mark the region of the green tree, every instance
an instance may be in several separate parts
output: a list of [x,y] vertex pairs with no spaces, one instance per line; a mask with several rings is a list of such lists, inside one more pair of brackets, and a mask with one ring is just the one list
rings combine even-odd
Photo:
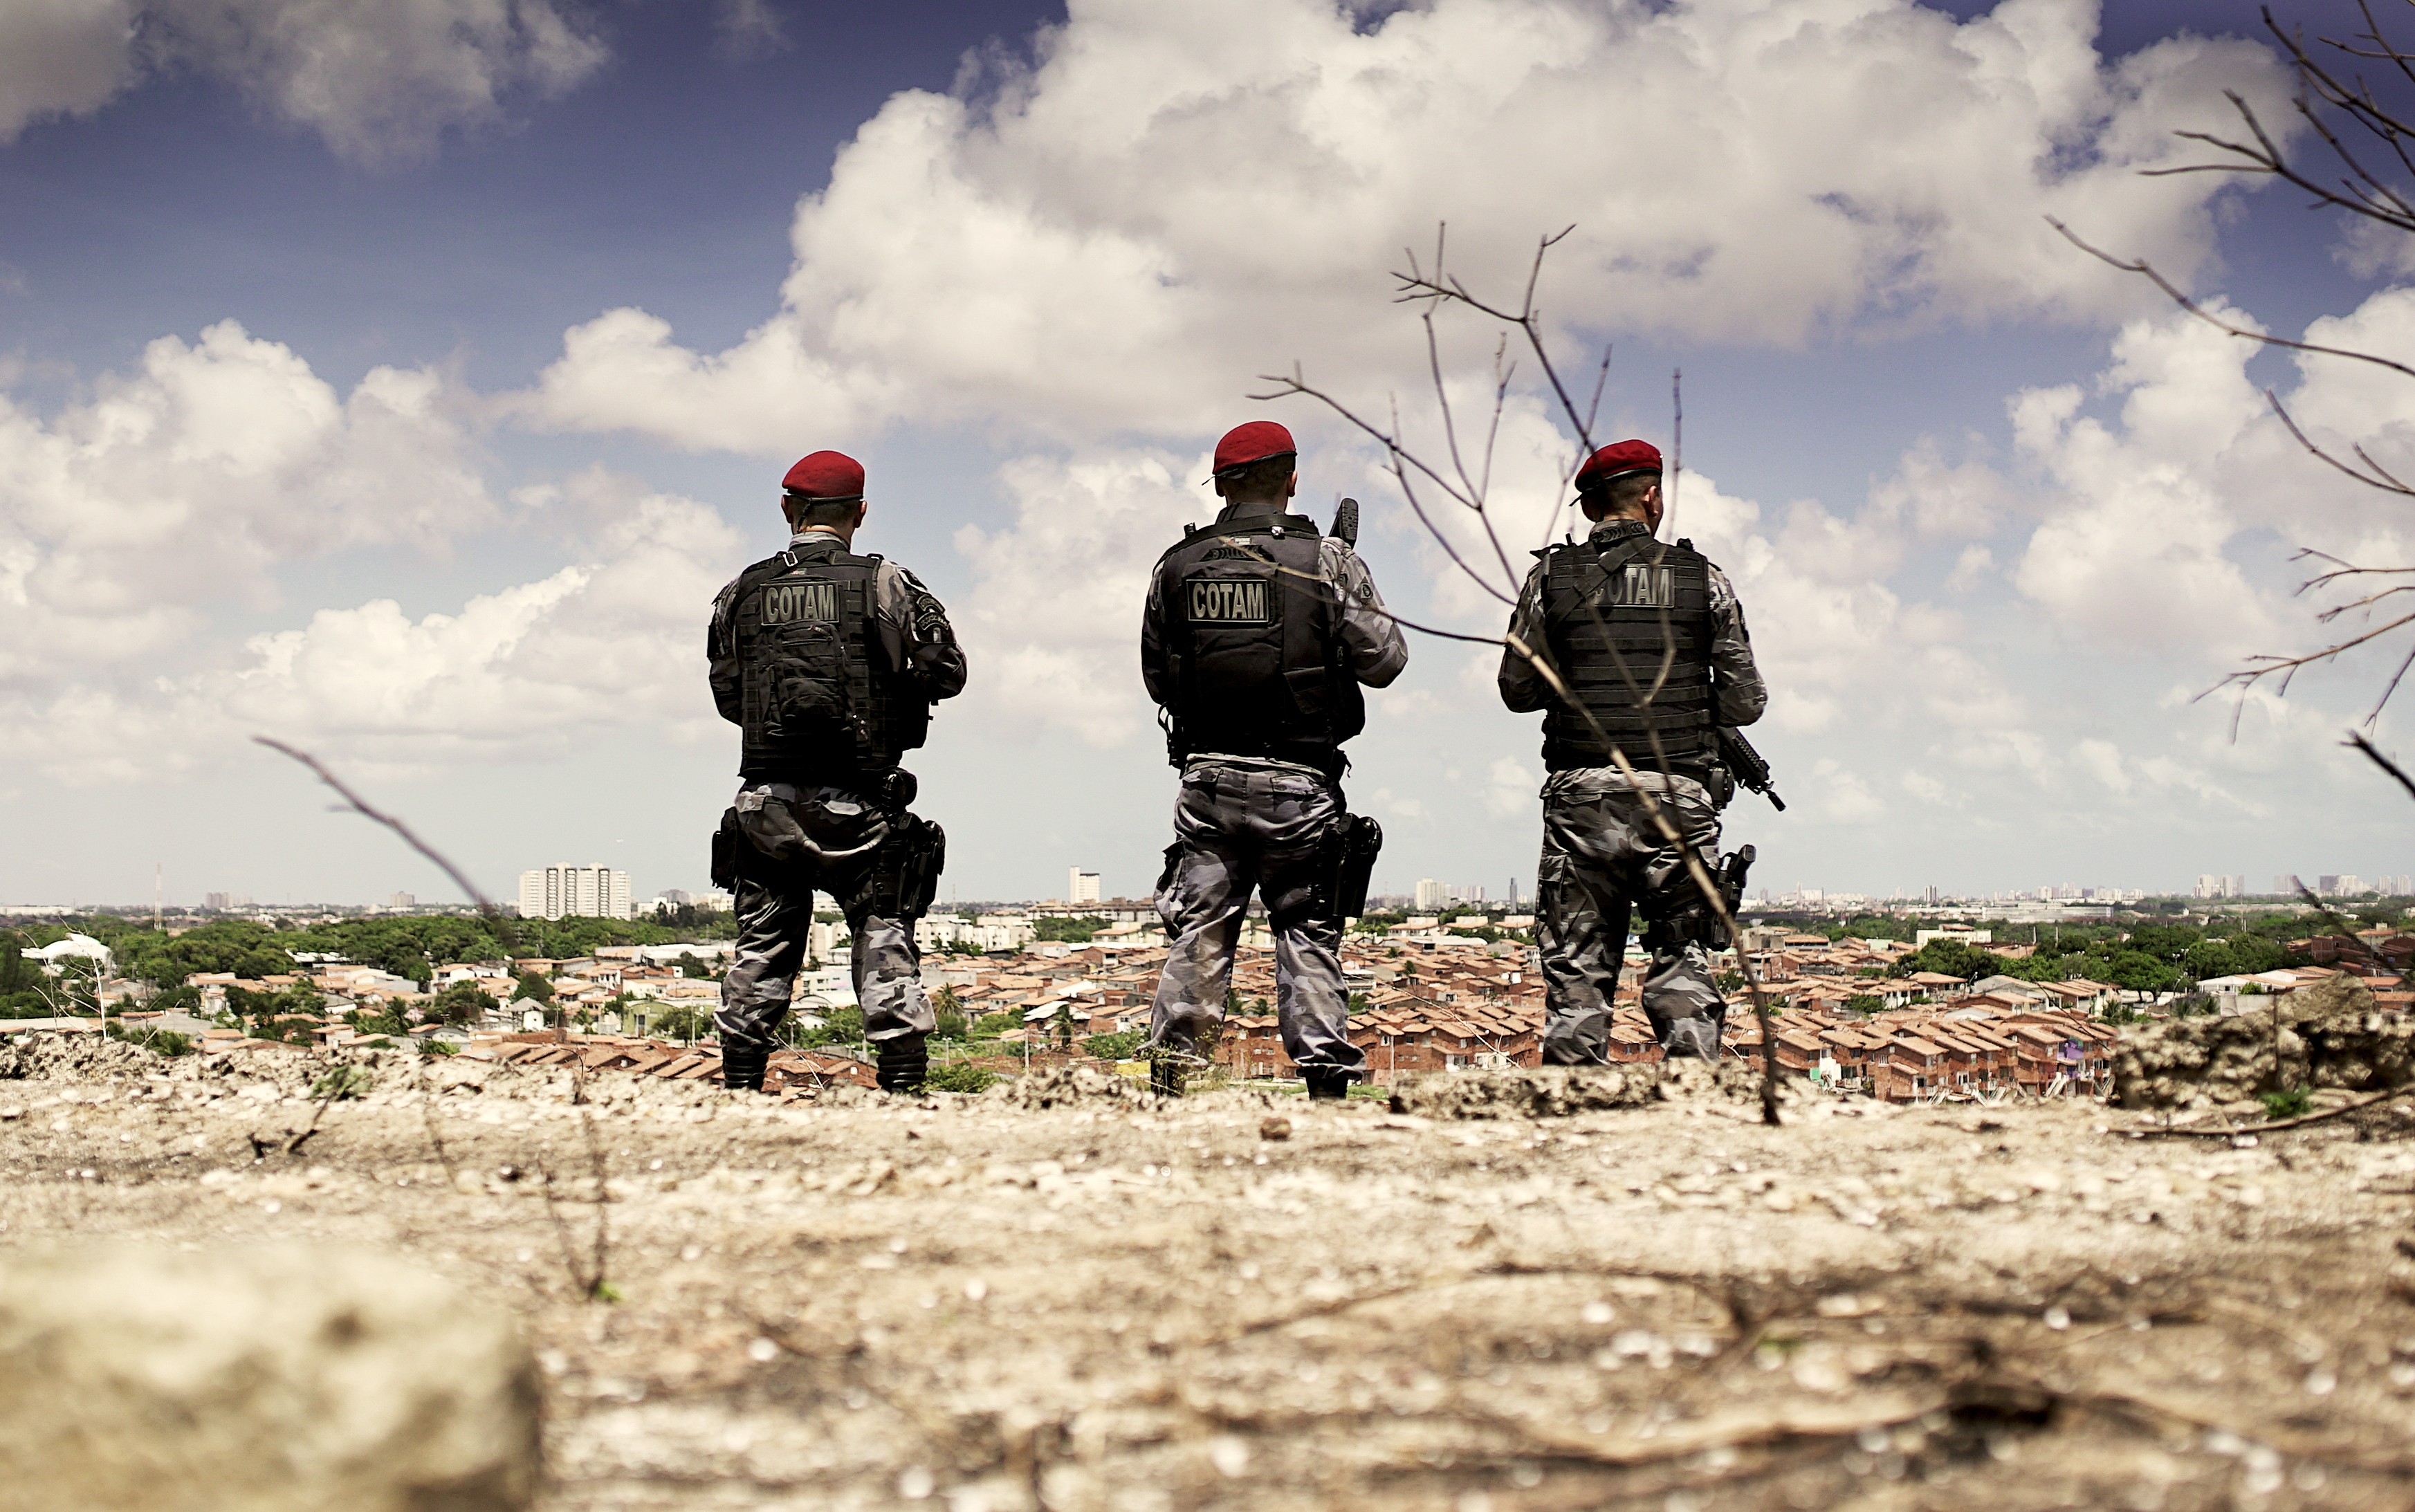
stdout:
[[498,1007],[496,1000],[479,986],[475,981],[466,980],[450,984],[433,997],[423,1010],[424,1017],[432,1022],[457,1025],[465,1025],[476,1023]]
[[40,974],[39,967],[23,954],[27,941],[21,931],[0,931],[0,997],[33,991]]
[[859,1007],[840,1007],[833,1009],[826,1015],[824,1025],[802,1033],[800,1043],[808,1047],[828,1044],[852,1045],[864,1042],[863,1016]]
[[967,1061],[954,1061],[932,1068],[927,1074],[923,1085],[926,1089],[967,1095],[979,1094],[997,1081],[996,1073]]
[[155,993],[146,1005],[147,1009],[154,1011],[197,1013],[202,1003],[202,994],[198,989],[188,985],[179,985]]
[[711,1027],[709,1019],[697,1008],[682,1005],[671,1008],[653,1019],[650,1028],[654,1037],[688,1043],[703,1037]]
[[1931,939],[1901,963],[1900,968],[1910,972],[1930,972],[1970,981],[2004,973],[2005,963],[1992,954],[1961,941],[1942,937]]
[[1131,1058],[1147,1037],[1141,1030],[1128,1030],[1090,1036],[1083,1041],[1087,1054],[1103,1060],[1122,1060]]
[[2204,932],[2193,925],[2178,924],[2142,924],[2132,931],[2129,942],[2131,948],[2168,963],[2178,964],[2189,949],[2204,940]]
[[141,1045],[167,1057],[180,1056],[192,1052],[189,1038],[179,1033],[150,1028],[129,1030],[122,1021],[112,1019],[106,1026],[107,1037]]
[[1035,921],[1033,925],[1035,941],[1088,943],[1099,931],[1106,927],[1108,921],[1101,917],[1085,916],[1076,918],[1044,917]]
[[524,971],[518,980],[514,994],[515,998],[530,998],[541,1005],[551,1003],[555,996],[554,989],[547,980],[533,971]]
[[1863,1017],[1868,1017],[1882,1009],[1882,1000],[1875,995],[1860,994],[1847,997],[1844,1006],[1847,1010]]
[[1018,1027],[1021,1023],[1020,1014],[1011,1011],[997,1011],[982,1016],[973,1025],[973,1035],[977,1038],[997,1038]]
[[2105,980],[2125,989],[2138,992],[2155,992],[2164,990],[2177,983],[2181,975],[2172,966],[2143,951],[2125,950],[2115,954],[2108,965]]

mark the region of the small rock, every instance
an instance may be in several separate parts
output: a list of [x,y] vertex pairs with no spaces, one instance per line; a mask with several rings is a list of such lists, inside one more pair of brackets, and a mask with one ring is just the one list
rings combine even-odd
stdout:
[[357,1512],[514,1512],[531,1506],[540,1475],[536,1369],[506,1317],[472,1304],[422,1267],[372,1253],[291,1246],[233,1249],[212,1254],[156,1252],[128,1246],[0,1259],[0,1510],[167,1505],[200,1512],[311,1512],[337,1505]]
[[1275,1142],[1287,1141],[1293,1131],[1290,1118],[1281,1115],[1270,1115],[1262,1119],[1259,1130],[1262,1140]]

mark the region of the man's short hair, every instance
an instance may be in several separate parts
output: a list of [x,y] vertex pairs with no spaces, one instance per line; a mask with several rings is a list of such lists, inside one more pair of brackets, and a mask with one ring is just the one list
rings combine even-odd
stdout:
[[1600,502],[1607,514],[1625,514],[1640,505],[1645,494],[1662,483],[1661,475],[1658,472],[1645,471],[1627,473],[1612,479],[1598,488],[1587,490],[1586,497]]
[[1297,454],[1282,453],[1238,467],[1217,475],[1225,499],[1254,501],[1270,497],[1282,498],[1284,485],[1297,469]]
[[842,526],[850,522],[862,502],[860,497],[844,499],[815,499],[790,494],[784,497],[784,504],[793,528],[800,530],[813,526]]

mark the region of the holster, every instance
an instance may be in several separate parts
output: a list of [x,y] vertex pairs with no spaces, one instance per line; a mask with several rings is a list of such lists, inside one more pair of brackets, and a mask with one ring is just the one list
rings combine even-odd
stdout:
[[877,917],[903,921],[917,921],[927,913],[936,897],[937,884],[945,863],[945,834],[938,823],[902,812],[892,818],[890,837],[875,854],[872,865],[855,897],[845,901],[853,914],[856,905]]
[[736,808],[726,809],[719,826],[710,839],[710,880],[715,888],[733,892],[741,880],[741,858],[754,849],[742,831]]
[[[1733,943],[1729,929],[1702,893],[1689,870],[1680,869],[1666,887],[1639,900],[1639,909],[1646,921],[1642,943],[1657,954],[1682,950],[1687,944],[1698,944],[1714,952]],[[1732,919],[1741,901],[1748,871],[1756,857],[1755,847],[1748,845],[1713,861],[1707,868],[1728,917]]]
[[1337,922],[1363,915],[1374,863],[1382,847],[1383,834],[1380,824],[1370,816],[1343,813],[1337,821],[1329,845],[1333,850],[1328,917]]

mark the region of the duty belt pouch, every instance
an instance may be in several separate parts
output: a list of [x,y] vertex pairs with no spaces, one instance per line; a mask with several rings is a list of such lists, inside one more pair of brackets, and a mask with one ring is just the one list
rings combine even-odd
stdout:
[[877,916],[905,921],[917,921],[927,913],[936,896],[937,884],[946,860],[944,829],[936,823],[907,813],[892,820],[891,839],[877,851],[863,892],[869,910]]
[[1343,814],[1339,822],[1332,917],[1337,921],[1363,915],[1374,863],[1379,854],[1383,837],[1380,824],[1370,816]]
[[739,865],[742,848],[751,848],[739,825],[737,811],[734,807],[725,811],[719,827],[712,835],[710,854],[711,864],[710,878],[715,888],[728,891],[734,891],[740,880]]

